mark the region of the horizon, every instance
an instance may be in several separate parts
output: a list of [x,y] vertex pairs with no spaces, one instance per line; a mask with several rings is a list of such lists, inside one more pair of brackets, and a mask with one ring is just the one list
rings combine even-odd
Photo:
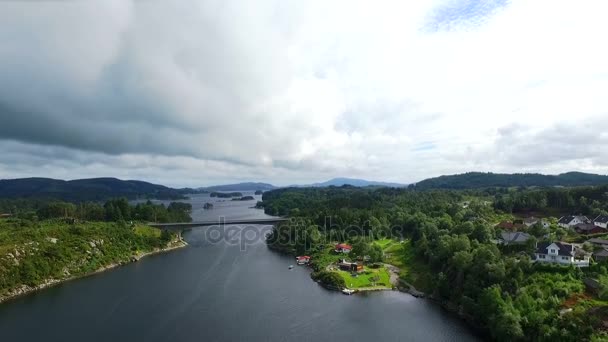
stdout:
[[582,173],[601,176],[608,176],[607,174],[583,172],[583,171],[572,170],[556,174],[546,174],[537,172],[515,173],[500,173],[481,171],[468,171],[456,174],[448,174],[425,178],[411,183],[404,183],[381,180],[338,176],[327,179],[315,181],[308,183],[296,183],[282,184],[264,181],[255,180],[227,181],[222,183],[218,183],[198,185],[174,186],[170,184],[166,184],[145,179],[136,179],[107,176],[79,178],[69,178],[63,179],[37,176],[12,178],[0,178],[0,181],[8,181],[12,180],[36,178],[41,179],[50,179],[62,181],[69,181],[104,178],[117,179],[123,181],[141,181],[153,184],[165,186],[171,188],[192,188],[192,189],[231,185],[247,183],[260,183],[274,186],[278,188],[294,186],[300,187],[323,183],[338,180],[350,180],[377,183],[397,184],[403,186],[407,186],[419,183],[425,180],[435,178],[447,176],[455,176],[472,173],[514,175],[517,174],[530,174],[546,176],[558,176],[563,174],[576,173]]
[[608,47],[600,43],[608,29],[606,2],[495,0],[483,2],[468,0],[436,0],[421,2],[310,1],[290,2],[275,0],[220,2],[211,1],[145,2],[119,0],[82,2],[0,1],[0,17],[6,34],[0,34],[0,73],[5,81],[0,86],[0,179],[43,176],[56,179],[80,179],[102,177],[142,180],[172,187],[201,187],[254,180],[279,186],[318,183],[338,176],[408,185],[432,177],[470,172],[561,174],[573,170],[597,174],[608,174],[608,134],[603,129],[608,126]]

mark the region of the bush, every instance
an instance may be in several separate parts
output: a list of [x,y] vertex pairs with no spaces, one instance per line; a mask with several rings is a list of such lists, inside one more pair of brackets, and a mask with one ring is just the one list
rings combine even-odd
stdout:
[[325,271],[321,271],[317,272],[313,272],[311,275],[311,278],[330,288],[337,288],[341,289],[346,287],[345,281],[339,274],[335,272]]

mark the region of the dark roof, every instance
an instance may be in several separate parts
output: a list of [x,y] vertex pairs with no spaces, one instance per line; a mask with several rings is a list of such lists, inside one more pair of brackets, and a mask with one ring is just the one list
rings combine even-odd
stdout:
[[564,216],[559,219],[558,223],[565,224],[569,224],[573,219],[574,221],[574,216]]
[[604,249],[598,252],[593,253],[594,256],[597,256],[608,257],[608,250]]
[[593,244],[599,244],[608,245],[608,240],[596,238],[591,238],[593,239],[590,239],[586,242],[589,242]]
[[573,245],[568,244],[560,242],[548,242],[546,243],[540,243],[537,245],[537,249],[536,253],[541,254],[548,254],[548,247],[553,244],[555,244],[558,248],[558,255],[563,256],[572,256],[574,255],[573,250]]
[[507,243],[522,243],[530,239],[530,235],[526,233],[520,232],[503,232],[500,234],[500,238]]
[[608,216],[606,215],[601,215],[597,217],[592,221],[597,222],[604,223],[608,223]]
[[575,230],[588,231],[592,230],[597,227],[594,224],[590,223],[581,223],[574,226]]
[[585,285],[592,289],[598,289],[602,286],[601,285],[596,279],[589,278],[585,278],[584,281]]

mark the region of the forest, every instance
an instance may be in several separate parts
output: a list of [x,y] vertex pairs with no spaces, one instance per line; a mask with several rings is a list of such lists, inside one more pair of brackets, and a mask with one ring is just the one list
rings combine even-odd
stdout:
[[[279,225],[268,238],[268,245],[298,255],[315,255],[329,244],[337,242],[356,242],[363,238],[371,241],[389,238],[408,242],[411,254],[399,260],[409,271],[405,278],[431,297],[458,314],[485,335],[498,341],[598,341],[607,338],[601,329],[608,303],[585,292],[584,278],[590,277],[602,279],[608,275],[607,264],[603,262],[581,269],[570,266],[552,266],[536,264],[532,262],[533,244],[514,249],[498,245],[495,240],[498,232],[494,227],[498,221],[511,217],[517,211],[537,210],[536,214],[580,212],[601,213],[607,210],[606,187],[523,189],[497,189],[473,191],[414,191],[406,189],[368,189],[345,186],[324,188],[282,189],[264,192],[263,205],[268,214],[291,217],[291,222]],[[558,228],[552,224],[552,234],[536,233],[538,241],[554,238]],[[324,271],[320,276],[329,277]]]

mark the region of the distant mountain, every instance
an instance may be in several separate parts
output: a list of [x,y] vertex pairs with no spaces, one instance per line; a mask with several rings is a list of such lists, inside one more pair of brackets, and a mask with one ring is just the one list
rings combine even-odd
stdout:
[[474,172],[469,173],[437,177],[424,180],[409,187],[419,190],[434,189],[466,189],[477,188],[500,187],[559,186],[578,186],[601,185],[608,184],[608,176],[576,172],[572,172],[556,175],[544,175],[535,173],[517,174],[505,174]]
[[223,185],[219,185],[202,188],[200,190],[215,191],[241,191],[272,190],[278,188],[271,184],[266,183],[254,182],[242,182],[244,183],[229,184]]
[[89,201],[101,201],[116,197],[125,197],[129,199],[144,198],[171,199],[179,199],[183,198],[182,191],[159,185],[141,181],[131,180],[121,180],[114,178],[97,178],[73,180],[69,181],[44,178],[24,178],[20,179],[14,179],[0,180],[0,198],[34,198],[57,199],[74,202]]
[[335,178],[325,182],[310,184],[312,185],[303,185],[300,187],[319,187],[338,186],[349,185],[357,187],[377,186],[380,187],[406,187],[406,184],[371,181],[361,179],[345,178]]

